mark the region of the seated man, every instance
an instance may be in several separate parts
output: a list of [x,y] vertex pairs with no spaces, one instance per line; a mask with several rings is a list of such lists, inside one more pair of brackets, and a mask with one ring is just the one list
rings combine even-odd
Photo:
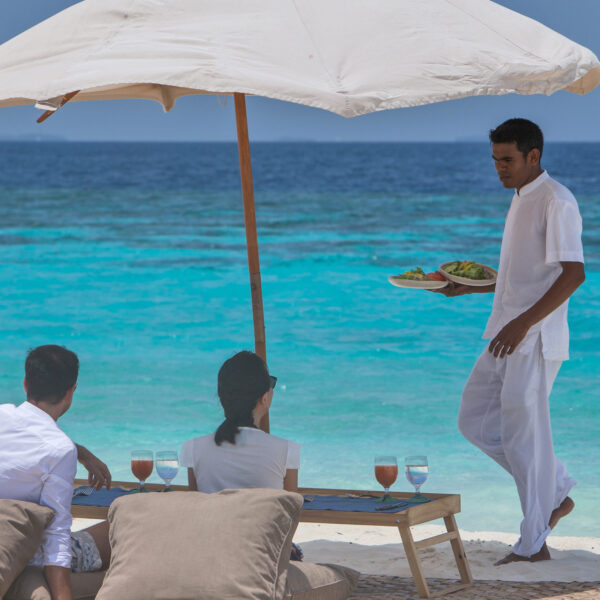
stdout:
[[82,455],[82,462],[91,468],[89,482],[100,486],[103,482],[110,486],[110,474],[105,465],[86,449],[75,445],[58,426],[56,422],[70,407],[76,387],[79,364],[77,356],[62,346],[46,345],[31,350],[26,359],[24,384],[27,400],[17,407],[12,404],[0,405],[0,498],[29,501],[53,508],[55,516],[44,533],[41,545],[30,564],[43,567],[53,600],[71,600],[70,571],[93,571],[107,566],[109,561],[108,522],[100,523],[82,532],[70,533],[72,519],[70,511],[78,448]]

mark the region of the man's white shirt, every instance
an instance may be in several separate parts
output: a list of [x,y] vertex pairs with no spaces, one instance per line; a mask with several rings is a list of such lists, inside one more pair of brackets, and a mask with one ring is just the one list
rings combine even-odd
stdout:
[[17,407],[11,404],[0,405],[0,498],[14,499],[28,501],[49,507],[55,511],[54,518],[44,532],[41,546],[30,563],[39,566],[54,565],[71,568],[71,550],[70,531],[72,520],[70,513],[73,484],[77,466],[77,453],[75,445],[58,426],[52,417],[29,402],[25,402]]
[[[562,272],[561,262],[584,262],[581,238],[582,222],[576,200],[568,189],[554,180],[545,171],[533,181],[520,189],[519,193],[515,193],[507,217],[502,242],[499,267],[492,312],[483,335],[483,339],[492,339],[509,322],[530,308],[546,293]],[[540,335],[543,355],[547,360],[568,360],[569,334],[567,320],[568,300],[531,328],[517,350],[522,353],[530,353]]]

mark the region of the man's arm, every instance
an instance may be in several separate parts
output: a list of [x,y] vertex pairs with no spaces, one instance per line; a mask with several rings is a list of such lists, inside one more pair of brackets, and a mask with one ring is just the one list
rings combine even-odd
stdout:
[[496,336],[490,343],[489,350],[496,357],[502,358],[507,354],[512,354],[523,339],[531,327],[543,319],[566,301],[585,280],[585,272],[583,262],[560,262],[563,271],[541,299],[523,313],[508,323]]
[[107,489],[110,489],[112,479],[111,474],[106,464],[104,463],[86,448],[80,445],[75,444],[77,451],[77,459],[88,471],[88,481],[91,486],[95,486],[98,490],[105,485]]
[[442,294],[448,297],[454,297],[471,294],[480,293],[495,293],[495,283],[487,286],[470,286],[459,284],[449,281],[447,286],[441,289],[427,290],[429,291]]
[[72,600],[72,596],[70,582],[70,569],[54,565],[48,565],[44,567],[44,573],[50,592],[52,600]]

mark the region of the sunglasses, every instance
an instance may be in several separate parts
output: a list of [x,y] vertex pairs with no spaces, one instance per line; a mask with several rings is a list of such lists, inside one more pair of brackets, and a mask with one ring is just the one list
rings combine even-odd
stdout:
[[269,378],[270,376],[271,389],[274,389],[276,386],[277,381],[277,377],[270,375]]

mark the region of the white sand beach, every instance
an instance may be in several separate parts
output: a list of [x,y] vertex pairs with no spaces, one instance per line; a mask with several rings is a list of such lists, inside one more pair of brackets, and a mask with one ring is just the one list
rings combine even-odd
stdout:
[[[510,551],[510,545],[517,540],[517,535],[498,532],[473,532],[461,530],[461,534],[474,578],[479,580],[532,581],[600,581],[600,538],[584,537],[551,536],[547,539],[553,560],[534,563],[517,563],[496,567],[492,564]],[[362,526],[300,523],[294,539],[303,549],[306,561],[347,565],[363,573],[386,575],[411,576],[398,531],[391,527],[374,527]],[[424,549],[419,551],[426,576],[453,579],[459,578],[449,542]],[[427,524],[413,527],[413,534],[416,540],[446,532],[444,526]],[[99,521],[84,519],[73,519],[73,530],[79,530]]]
[[[534,563],[521,562],[495,567],[493,563],[510,552],[510,545],[517,540],[518,535],[496,532],[473,532],[461,530],[461,534],[474,578],[480,580],[533,581],[600,581],[600,538],[551,536],[547,539],[553,560]],[[300,523],[294,539],[303,549],[306,561],[338,563],[354,568],[364,573],[387,575],[410,576],[410,572],[398,531],[391,527],[377,527]],[[426,576],[455,579],[458,575],[450,544],[444,543],[418,551]],[[416,540],[444,533],[444,526],[427,524],[413,527],[413,534]]]

